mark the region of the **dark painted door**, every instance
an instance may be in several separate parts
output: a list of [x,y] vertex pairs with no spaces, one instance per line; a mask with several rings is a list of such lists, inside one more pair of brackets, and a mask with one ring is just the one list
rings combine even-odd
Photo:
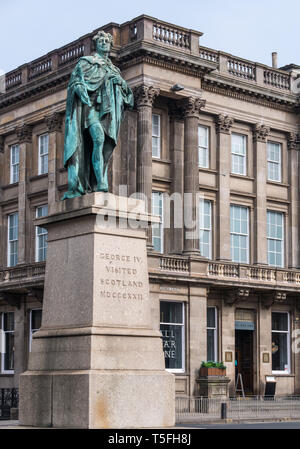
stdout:
[[[253,331],[243,330],[236,330],[235,333],[236,364],[236,378],[239,372],[242,376],[243,383],[245,394],[253,394]],[[237,387],[240,388],[240,385]]]

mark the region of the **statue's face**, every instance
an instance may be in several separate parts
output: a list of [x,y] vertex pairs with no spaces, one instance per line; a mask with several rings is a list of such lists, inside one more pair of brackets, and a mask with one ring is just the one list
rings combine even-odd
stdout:
[[111,48],[111,43],[109,37],[102,37],[96,41],[96,51],[100,53],[109,53]]

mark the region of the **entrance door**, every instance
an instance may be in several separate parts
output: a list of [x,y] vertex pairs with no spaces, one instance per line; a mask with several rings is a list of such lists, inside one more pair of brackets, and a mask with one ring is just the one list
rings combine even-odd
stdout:
[[[242,376],[243,383],[245,394],[253,394],[253,331],[245,330],[235,330],[235,335],[236,375],[236,379],[239,372]],[[237,387],[240,388],[240,385]]]

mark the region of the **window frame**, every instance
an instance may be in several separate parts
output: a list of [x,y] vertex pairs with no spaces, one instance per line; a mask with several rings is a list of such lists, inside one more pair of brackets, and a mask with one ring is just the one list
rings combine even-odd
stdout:
[[[290,375],[291,373],[291,350],[290,352],[291,345],[291,334],[290,329],[291,331],[290,318],[290,312],[277,310],[275,311],[272,310],[271,315],[271,341],[272,339],[272,334],[275,333],[283,333],[287,334],[287,361],[288,369],[287,371],[283,370],[274,370],[272,369],[272,374]],[[287,314],[288,331],[277,331],[272,329],[272,317],[273,313]],[[272,360],[271,358],[271,369],[272,367]],[[271,356],[272,357],[272,353]]]
[[[268,209],[267,210],[267,260],[268,266],[272,267],[283,268],[285,267],[285,214],[284,212]],[[277,238],[268,236],[268,227],[269,229],[268,223],[268,219],[269,213],[271,213],[280,214],[282,218],[282,238],[281,240]],[[281,241],[282,245],[282,258],[281,256],[282,261],[282,265],[277,265],[269,264],[269,240],[277,241]]]
[[[8,222],[7,231],[7,267],[10,268],[16,266],[18,263],[18,247],[19,227],[19,216],[18,212],[15,212],[10,214],[9,213],[7,221]],[[10,228],[11,230],[10,221],[12,216],[17,216],[17,239],[10,240]],[[11,264],[11,253],[12,255],[11,248],[11,243],[13,242],[17,242],[16,260],[16,264]]]
[[[231,133],[231,174],[232,174],[240,176],[247,176],[247,171],[248,173],[247,166],[247,135],[243,134],[235,133]],[[244,155],[233,151],[233,136],[242,138],[244,142],[244,149],[245,153]],[[243,173],[237,172],[234,171],[234,167],[233,160],[234,156],[236,156],[240,158],[242,157],[244,161],[243,168]]]
[[[160,237],[161,247],[159,253],[162,254],[164,253],[164,197],[163,192],[157,191],[152,191],[152,192],[151,202],[152,214],[156,215],[153,210],[153,196],[154,194],[158,194],[161,199],[161,222],[159,223],[160,229]],[[153,233],[153,227],[158,224],[154,224],[156,223],[152,224],[152,245],[154,249],[153,238],[154,240]]]
[[[206,258],[209,260],[213,259],[212,258],[212,234],[213,230],[212,225],[212,201],[207,199],[199,199],[199,248],[201,256]],[[201,231],[208,232],[209,232],[209,255],[208,257],[202,254],[201,249],[204,244],[203,241],[201,244],[200,235]],[[202,210],[204,210],[204,204],[205,202],[209,204],[210,206],[210,227],[209,229],[204,227],[204,224],[202,228],[201,226],[201,222],[204,223],[204,217],[202,220],[202,215],[200,212]],[[201,202],[203,202],[203,207],[201,206]]]
[[[208,360],[208,351],[207,354],[207,361],[212,361],[217,362],[218,360],[218,310],[216,306],[207,306],[207,309],[215,309],[215,327],[209,327],[207,323],[207,331],[209,330],[213,330],[214,332],[214,360]],[[208,338],[207,341],[208,343]]]
[[186,346],[185,329],[186,325],[185,324],[185,303],[182,301],[160,300],[160,305],[162,302],[166,303],[170,303],[181,304],[182,308],[182,323],[171,323],[161,322],[159,318],[159,324],[168,325],[181,326],[182,330],[181,329],[182,347],[182,351],[181,355],[182,359],[182,368],[165,368],[166,371],[173,373],[185,373],[186,371],[186,363],[185,356],[186,358],[186,353],[185,344]]
[[[39,260],[39,250],[40,248],[38,246],[39,237],[42,235],[48,235],[48,231],[46,229],[39,226],[35,226],[35,262],[42,262],[46,260],[46,256],[45,254],[45,258],[41,260]],[[39,218],[48,215],[48,204],[44,204],[46,205],[37,206],[36,209],[36,218]],[[45,207],[47,207],[47,214],[38,217],[38,209],[41,209]],[[38,230],[40,229],[44,230],[44,232],[40,234],[38,234]],[[48,245],[46,245],[46,255],[47,253],[47,249]]]
[[[250,262],[250,214],[249,207],[247,206],[236,204],[230,204],[230,243],[231,259],[233,263],[244,264],[249,264]],[[239,233],[235,232],[231,230],[231,208],[234,207],[243,208],[247,210],[247,234]],[[244,236],[248,237],[247,238],[247,248],[246,246],[247,253],[246,262],[242,261],[234,261],[232,255],[233,246],[232,245],[232,237],[233,235]]]
[[[20,145],[16,144],[10,146],[10,184],[14,184],[19,182],[19,176],[20,158]],[[15,150],[18,149],[18,162],[13,163],[13,150]],[[14,167],[17,167],[17,179],[14,179]]]
[[[282,144],[279,142],[271,141],[267,141],[267,180],[271,182],[276,182],[281,183],[282,181]],[[269,144],[272,145],[277,145],[279,148],[279,161],[277,161],[269,159]],[[279,179],[273,179],[269,177],[269,164],[277,164],[279,168],[278,171],[279,175]]]
[[[210,147],[209,142],[210,144],[209,137],[210,139],[209,127],[199,124],[198,127],[198,167],[201,168],[208,169],[210,166]],[[200,145],[200,128],[205,129],[206,131],[207,146]],[[205,160],[206,158],[205,164],[207,165],[201,165],[200,162],[201,158],[200,157],[200,153],[202,149],[203,153],[204,151],[206,155]]]
[[[4,328],[4,315],[10,313],[14,314],[13,315],[13,320],[15,321],[14,311],[8,311],[6,312],[2,312],[1,315],[1,325],[2,335],[4,335],[4,341],[2,342],[1,355],[1,374],[5,375],[10,374],[14,374],[14,369],[12,370],[5,370],[5,351],[2,349],[5,349],[6,343],[6,334],[10,333],[11,335],[12,333],[14,338],[15,330],[15,325],[13,331],[5,331]],[[13,366],[14,364],[14,348],[13,350]]]
[[[151,139],[152,147],[152,158],[157,159],[161,159],[161,115],[157,113],[152,113],[152,141]],[[158,117],[158,135],[155,135],[153,131],[153,116]],[[158,155],[154,155],[153,152],[153,140],[154,138],[157,139],[158,143],[159,143],[158,148]]]
[[[49,134],[47,133],[45,133],[38,136],[38,149],[39,147],[38,153],[39,157],[38,158],[38,175],[41,175],[48,174],[49,168],[49,144]],[[43,137],[46,137],[47,135],[47,153],[45,153],[41,154],[41,142]],[[47,155],[47,171],[42,171],[42,158],[46,157]]]

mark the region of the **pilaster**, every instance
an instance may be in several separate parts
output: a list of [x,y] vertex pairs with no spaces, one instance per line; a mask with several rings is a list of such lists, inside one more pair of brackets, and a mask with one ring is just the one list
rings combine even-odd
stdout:
[[62,129],[63,117],[61,113],[55,112],[51,115],[46,117],[45,120],[48,128],[49,136],[48,171],[48,204],[54,204],[59,198],[58,196],[56,175],[57,171],[57,156],[60,146],[62,146]]
[[267,170],[267,137],[271,129],[263,124],[256,124],[253,129],[254,165],[255,191],[256,196],[255,200],[254,219],[254,264],[267,264],[267,205],[266,192]]
[[199,246],[198,204],[199,180],[198,145],[198,131],[199,115],[201,110],[205,105],[206,101],[196,97],[189,97],[181,101],[181,105],[183,109],[184,123],[184,204],[184,254],[193,254],[200,255]]
[[217,260],[231,260],[230,245],[230,183],[231,161],[231,138],[230,131],[234,121],[233,119],[227,115],[220,114],[216,118],[217,146],[217,173],[218,184],[217,207],[217,214],[218,218],[217,229]]
[[300,144],[297,133],[288,133],[287,137],[288,147],[288,177],[290,186],[289,191],[290,210],[289,211],[289,228],[288,251],[288,266],[291,268],[299,268],[300,265],[299,260],[299,208],[298,204],[299,198],[299,154]]

